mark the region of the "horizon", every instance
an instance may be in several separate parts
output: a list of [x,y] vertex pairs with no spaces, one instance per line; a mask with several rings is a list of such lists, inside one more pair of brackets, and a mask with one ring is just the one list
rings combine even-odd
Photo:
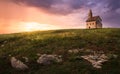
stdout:
[[104,26],[103,28],[99,28],[95,29],[95,28],[90,29],[82,28],[72,28],[68,29],[70,28],[66,29],[53,29],[43,30],[39,30],[27,31],[16,32],[10,33],[0,33],[0,35],[5,35],[14,34],[27,33],[38,32],[42,32],[53,31],[66,30],[95,30],[99,29],[97,30],[102,29],[120,29],[120,28],[115,28],[107,27],[105,28]]
[[41,0],[0,0],[0,10],[1,8],[0,15],[0,34],[6,34],[23,32],[38,31],[50,30],[69,29],[85,29],[86,27],[86,20],[88,15],[89,9],[92,9],[93,13],[94,17],[95,16],[99,15],[103,20],[103,28],[120,28],[120,21],[119,23],[120,15],[120,1],[108,0],[91,0],[93,1],[85,0],[74,0],[76,1],[70,0],[43,0],[45,1]]

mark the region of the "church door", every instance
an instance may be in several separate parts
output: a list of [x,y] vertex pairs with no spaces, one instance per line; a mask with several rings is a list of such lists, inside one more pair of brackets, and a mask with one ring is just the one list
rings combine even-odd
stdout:
[[89,28],[90,30],[90,27]]

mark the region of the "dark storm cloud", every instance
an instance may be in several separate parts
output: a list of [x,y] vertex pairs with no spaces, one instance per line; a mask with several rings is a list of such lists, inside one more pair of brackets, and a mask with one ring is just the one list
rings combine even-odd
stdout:
[[[101,8],[105,9],[104,8],[104,7],[107,8],[109,8],[111,10],[115,10],[119,8],[120,8],[120,0],[10,0],[12,1],[19,4],[22,3],[23,4],[27,4],[25,5],[36,7],[41,9],[42,8],[43,8],[49,11],[50,10],[55,10],[53,11],[57,10],[55,11],[59,10],[60,7],[61,9],[61,5],[64,5],[63,10],[63,12],[64,10],[65,12],[64,7],[69,6],[69,9],[67,10],[72,10],[70,11],[77,9],[81,9],[79,8],[85,7],[89,8],[94,9],[94,7],[95,7],[99,4],[101,4]],[[51,6],[55,6],[53,5],[57,5],[57,8],[56,9]],[[100,8],[99,6],[98,10]],[[57,12],[60,13],[62,12]]]
[[68,1],[64,3],[67,4],[70,6],[71,6],[72,9],[78,9],[85,5],[85,0],[62,0],[64,1]]
[[[10,0],[13,1],[15,3],[20,4],[24,4],[28,6],[36,7],[47,11],[50,12],[52,12],[58,14],[68,14],[72,12],[73,10],[78,9],[85,5],[85,0]],[[67,8],[67,11],[66,8],[65,10],[66,6],[70,8]],[[61,9],[62,8],[64,9]]]
[[87,9],[93,9],[93,11],[96,11],[96,14],[102,15],[104,21],[108,23],[109,24],[114,24],[114,26],[119,26],[120,28],[120,21],[119,23],[120,15],[120,0],[10,0],[18,4],[24,4],[28,6],[36,7],[40,9],[42,9],[48,12],[48,13],[57,14],[63,15],[64,14],[69,14],[73,13],[74,10],[77,10],[83,8],[83,7]]
[[115,10],[119,8],[120,8],[120,0],[107,0],[108,4],[108,7],[111,7],[111,10]]
[[56,0],[10,0],[16,3],[21,4],[19,3],[25,4],[29,6],[37,7],[50,8],[50,6],[56,2]]
[[[115,26],[120,27],[120,21],[119,23],[120,15],[120,0],[106,0],[102,2],[106,5],[103,7],[103,9],[104,11],[107,7],[108,11],[107,10],[104,15],[104,12],[102,13],[104,21],[108,23],[108,24],[112,24],[109,26],[117,27]],[[102,9],[102,8],[101,7],[101,9]]]

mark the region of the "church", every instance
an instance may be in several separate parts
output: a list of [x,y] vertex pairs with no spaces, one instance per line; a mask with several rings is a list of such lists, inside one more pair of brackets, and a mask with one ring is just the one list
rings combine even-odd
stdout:
[[93,16],[92,10],[90,10],[88,16],[87,20],[86,21],[86,28],[89,29],[98,28],[102,28],[102,18],[101,20],[100,16]]

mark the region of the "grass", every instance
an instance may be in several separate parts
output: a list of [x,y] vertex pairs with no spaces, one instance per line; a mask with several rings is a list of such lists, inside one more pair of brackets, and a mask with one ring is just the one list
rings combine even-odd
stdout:
[[[0,37],[0,74],[120,74],[120,70],[119,72],[120,66],[120,29],[113,29],[108,28],[104,29],[79,29],[61,30],[42,31],[30,32],[28,32],[12,34],[1,34]],[[91,64],[85,60],[81,59],[75,59],[73,58],[79,55],[84,55],[87,53],[85,52],[77,54],[69,54],[66,52],[70,49],[75,49],[77,48],[81,48],[95,50],[101,50],[108,54],[111,53],[117,54],[118,56],[118,58],[109,60],[109,61],[104,64],[102,69],[97,69],[93,68]],[[46,54],[55,54],[62,55],[63,57],[63,62],[59,64],[55,64],[47,66],[43,66],[39,65],[36,63],[37,55],[36,56],[37,53]],[[31,68],[29,70],[25,71],[19,71],[12,68],[10,64],[10,59],[9,55],[15,56],[16,57],[20,59],[24,56],[28,57],[30,62],[26,64]]]

